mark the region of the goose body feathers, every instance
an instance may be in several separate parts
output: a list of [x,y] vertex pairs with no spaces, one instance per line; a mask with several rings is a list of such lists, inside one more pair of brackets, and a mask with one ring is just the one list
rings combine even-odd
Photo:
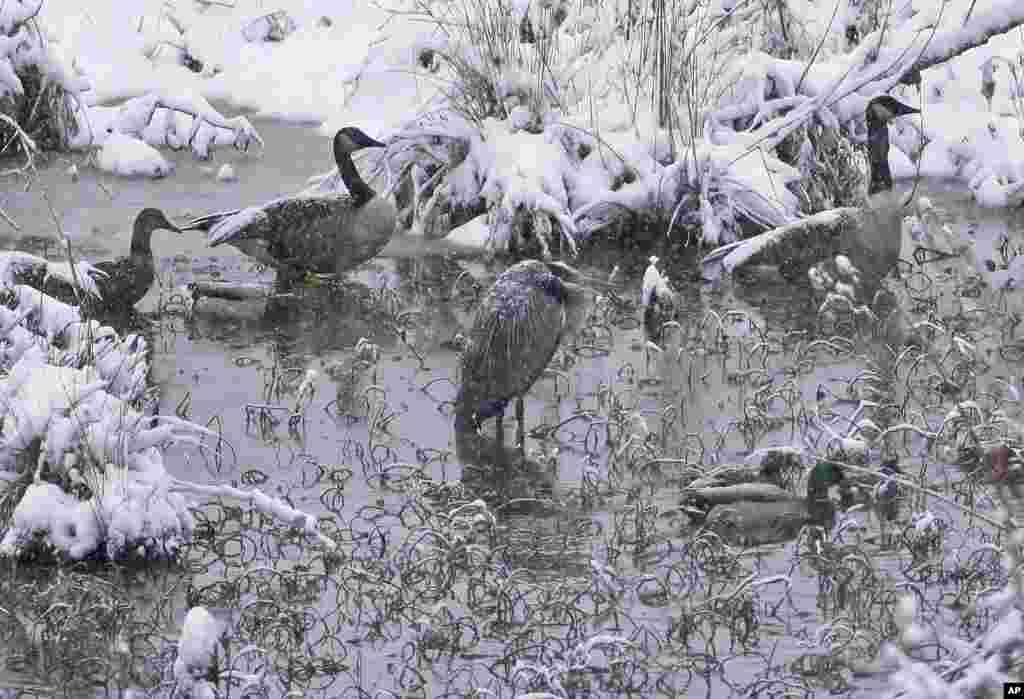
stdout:
[[[902,201],[892,190],[892,177],[888,162],[889,145],[888,124],[894,118],[919,111],[884,94],[869,101],[865,113],[868,129],[869,175],[868,198],[864,207],[843,207],[821,212],[742,241],[720,247],[706,256],[702,262],[707,276],[714,278],[723,273],[734,273],[758,266],[776,267],[789,281],[807,280],[809,271],[817,271],[816,279],[838,280],[857,285],[872,285],[881,280],[898,261],[902,240]],[[838,254],[846,257],[837,268],[834,260]]]
[[211,214],[191,221],[185,229],[208,231],[208,245],[230,244],[266,266],[324,274],[344,272],[376,256],[387,244],[395,230],[397,211],[391,202],[377,195],[362,178],[351,159],[351,153],[366,147],[385,147],[384,143],[374,140],[357,128],[347,126],[336,134],[332,145],[340,176],[348,189],[347,193],[302,194],[276,199],[261,205]]
[[188,227],[209,230],[208,245],[215,246],[227,243],[263,264],[274,268],[293,267],[316,273],[343,272],[375,257],[386,245],[394,231],[396,210],[391,203],[379,197],[375,197],[361,206],[357,206],[353,196],[343,194],[334,196],[300,196],[277,199],[259,206],[213,214],[191,222]]

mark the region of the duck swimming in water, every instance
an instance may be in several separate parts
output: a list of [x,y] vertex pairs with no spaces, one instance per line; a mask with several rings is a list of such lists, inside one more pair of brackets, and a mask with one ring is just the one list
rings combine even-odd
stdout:
[[27,276],[21,278],[24,282],[66,303],[83,306],[86,311],[94,315],[130,311],[148,292],[156,278],[151,242],[153,232],[161,228],[181,233],[181,229],[170,222],[161,210],[147,207],[139,213],[134,221],[129,254],[116,260],[99,262],[92,265],[78,266],[78,282],[83,292],[79,298],[70,282],[74,279],[67,274],[55,275],[41,273],[38,267],[31,271],[26,267]]
[[[844,484],[845,474],[840,465],[829,461],[818,461],[808,477],[806,497],[799,498],[783,488],[769,482],[750,482],[718,487],[696,488],[685,493],[692,502],[706,509],[705,526],[729,540],[751,545],[779,542],[794,538],[805,524],[831,525],[836,510],[828,494],[830,487]],[[698,510],[687,508],[691,514]]]
[[340,176],[349,192],[336,194],[303,194],[277,199],[258,206],[211,214],[194,220],[182,229],[207,231],[210,247],[228,243],[264,265],[275,268],[288,280],[306,273],[334,274],[343,273],[373,258],[385,247],[395,231],[397,211],[392,203],[379,195],[363,180],[352,160],[353,153],[364,148],[387,146],[354,127],[345,127],[337,132],[333,141],[333,150]]

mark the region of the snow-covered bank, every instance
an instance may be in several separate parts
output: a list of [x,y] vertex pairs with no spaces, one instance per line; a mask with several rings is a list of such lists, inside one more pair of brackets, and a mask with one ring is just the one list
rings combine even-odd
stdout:
[[[145,414],[141,409],[147,387],[148,347],[141,335],[119,336],[115,329],[81,317],[79,310],[8,278],[0,290],[8,306],[0,306],[0,373],[0,397],[5,407],[0,444],[0,479],[6,482],[3,494],[14,510],[0,546],[0,555],[19,556],[46,552],[76,560],[90,557],[159,559],[169,557],[192,536],[194,521],[190,510],[204,499],[227,497],[245,502],[249,507],[292,524],[330,548],[333,544],[318,532],[316,519],[258,491],[244,491],[224,486],[205,486],[180,481],[169,475],[160,446],[169,441],[206,450],[205,437],[216,443],[217,435],[191,422],[172,416]],[[12,276],[18,267],[14,263],[1,265]]]
[[[513,3],[511,22],[545,28],[530,40],[518,32],[493,45],[475,24],[491,21],[487,7],[430,9],[395,2],[391,7],[345,5],[316,0],[272,9],[252,0],[234,3],[146,2],[127,12],[113,2],[85,9],[67,0],[47,0],[38,13],[47,38],[44,65],[78,99],[76,147],[103,148],[100,166],[112,172],[166,176],[168,168],[138,141],[160,148],[190,146],[197,157],[208,158],[216,145],[246,147],[258,137],[248,124],[222,118],[208,99],[283,119],[321,122],[325,134],[352,123],[392,143],[383,187],[413,190],[410,226],[437,238],[486,212],[491,246],[503,248],[518,235],[535,234],[544,249],[561,239],[568,247],[600,231],[645,227],[719,244],[738,237],[751,222],[773,228],[810,212],[785,186],[813,177],[805,158],[795,164],[778,159],[773,146],[808,122],[862,134],[861,99],[889,89],[914,102],[915,89],[897,83],[920,62],[924,115],[895,133],[892,165],[898,178],[922,174],[960,178],[985,206],[1011,206],[1024,197],[1024,143],[1019,134],[1022,90],[1011,29],[1020,11],[1007,1],[945,3],[940,12],[923,0],[899,6],[881,33],[851,7],[837,13],[803,2],[789,2],[793,49],[815,57],[782,60],[755,46],[725,51],[745,23],[728,21],[737,8],[717,4],[678,26],[680,48],[696,42],[686,61],[716,67],[716,74],[695,73],[693,79],[716,98],[676,114],[680,127],[669,129],[653,104],[659,88],[683,106],[691,98],[675,83],[658,88],[643,66],[628,6],[618,1],[561,10],[557,21],[526,3]],[[108,103],[141,95],[143,101],[128,109]],[[881,46],[879,56],[862,55],[871,44]],[[815,31],[828,38],[818,55]],[[847,43],[858,32],[864,34],[859,46]],[[983,48],[966,51],[994,33]],[[410,166],[409,182],[396,178]],[[696,41],[713,27],[718,34]]]

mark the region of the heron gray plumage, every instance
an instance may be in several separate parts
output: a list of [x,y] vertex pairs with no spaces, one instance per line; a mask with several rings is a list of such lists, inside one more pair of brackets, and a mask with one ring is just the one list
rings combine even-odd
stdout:
[[352,160],[353,153],[364,148],[387,146],[354,127],[345,127],[337,132],[333,141],[333,151],[340,175],[348,193],[304,194],[277,199],[258,206],[216,213],[192,220],[184,229],[207,231],[210,247],[228,243],[261,263],[278,269],[290,276],[295,273],[342,273],[370,260],[385,247],[395,231],[397,212],[393,203],[376,193],[362,178]]
[[515,398],[519,443],[523,444],[523,397],[544,372],[562,341],[576,331],[584,319],[587,290],[581,282],[601,283],[584,276],[566,263],[529,260],[514,265],[501,274],[481,301],[461,362],[461,384],[456,400],[456,433],[476,429],[483,420],[493,417],[498,419],[498,434],[501,435],[501,421],[508,403]]
[[62,301],[73,304],[81,303],[91,313],[125,311],[134,307],[148,292],[156,278],[155,267],[151,245],[152,235],[155,230],[164,229],[181,233],[181,229],[170,222],[161,210],[153,208],[145,208],[135,218],[128,256],[114,260],[95,263],[89,272],[90,280],[79,279],[84,292],[80,300],[71,285],[64,278],[53,276],[28,282],[33,286]]
[[[862,207],[844,207],[824,211],[742,241],[723,246],[708,254],[702,262],[706,270],[718,266],[731,273],[746,267],[767,265],[786,270],[790,280],[806,279],[812,266],[824,262],[832,264],[837,254],[843,254],[852,262],[857,272],[856,285],[871,289],[893,268],[899,259],[902,237],[902,200],[893,191],[892,174],[888,163],[889,147],[888,125],[893,119],[920,111],[885,94],[869,100],[865,110],[868,138],[869,185],[866,205]],[[836,276],[845,278],[844,269],[839,269]]]

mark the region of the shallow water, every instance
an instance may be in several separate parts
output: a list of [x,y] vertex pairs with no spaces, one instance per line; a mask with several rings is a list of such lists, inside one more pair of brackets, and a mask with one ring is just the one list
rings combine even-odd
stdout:
[[[666,353],[647,358],[634,309],[601,307],[560,368],[561,377],[541,379],[526,400],[526,425],[562,425],[553,439],[528,438],[529,467],[510,476],[494,464],[495,452],[482,447],[469,465],[465,450],[457,457],[450,402],[456,391],[458,357],[451,341],[472,324],[474,282],[485,289],[503,267],[412,239],[397,241],[354,275],[345,290],[303,289],[297,297],[247,302],[201,299],[192,318],[181,314],[174,288],[194,280],[269,281],[233,248],[207,249],[201,234],[156,233],[153,244],[164,286],[151,292],[138,308],[152,315],[153,381],[159,388],[159,412],[180,414],[220,429],[229,446],[220,459],[171,446],[165,457],[172,476],[194,480],[241,480],[290,499],[295,506],[324,515],[314,480],[315,464],[347,464],[354,472],[341,511],[347,520],[367,506],[395,500],[366,475],[381,461],[423,465],[430,479],[463,484],[471,497],[482,495],[498,505],[520,498],[528,502],[499,507],[503,536],[522,543],[520,564],[544,577],[587,575],[592,558],[604,562],[608,537],[630,513],[630,498],[620,494],[589,505],[581,492],[589,470],[608,464],[610,446],[577,415],[581,409],[600,413],[610,394],[643,416],[632,432],[637,444],[650,439],[651,454],[705,464],[738,462],[749,448],[791,443],[795,427],[773,406],[782,426],[745,439],[735,420],[759,385],[742,377],[760,371],[775,382],[790,376],[804,403],[813,403],[819,386],[839,389],[866,368],[858,356],[836,359],[818,355],[814,363],[792,375],[787,347],[795,331],[818,332],[812,300],[784,285],[766,283],[753,291],[693,282],[693,258],[658,249],[685,301],[681,335],[689,339],[714,336],[707,312],[743,311],[724,318],[724,332],[738,347],[764,330],[771,352],[721,356],[666,342]],[[144,206],[162,207],[174,222],[206,212],[258,202],[302,189],[309,176],[331,169],[328,140],[313,128],[258,122],[267,150],[255,155],[218,150],[215,164],[196,163],[188,153],[174,154],[176,175],[163,181],[126,180],[83,169],[80,181],[72,184],[60,162],[42,170],[31,189],[0,194],[0,205],[23,229],[15,235],[6,230],[0,244],[39,251],[54,239],[45,190],[68,230],[78,231],[81,254],[100,260],[124,253],[133,216]],[[782,573],[792,575],[788,594],[769,586],[758,600],[765,604],[787,598],[785,614],[762,621],[760,653],[774,652],[783,663],[808,652],[807,636],[834,618],[823,610],[819,577],[805,566],[795,568],[791,545],[762,547],[743,561],[761,577]],[[959,233],[977,237],[979,257],[990,256],[1000,233],[1019,242],[1024,226],[1020,215],[979,210],[951,186],[933,182],[927,190]],[[584,271],[605,277],[618,264],[622,298],[637,299],[647,254],[624,254],[617,249],[589,251],[580,264]],[[680,499],[671,467],[663,477],[636,476],[645,502],[660,510],[658,542],[687,540],[670,517]],[[915,285],[948,289],[937,296],[936,314],[961,301],[953,294],[957,276],[932,269],[911,274]],[[728,667],[732,686],[745,686],[764,670],[763,656],[737,650]],[[316,392],[292,430],[288,420],[296,401],[295,390],[308,369],[317,370]],[[897,578],[905,562],[898,552],[868,544],[882,573]],[[632,621],[663,628],[670,614],[662,607],[635,604]],[[367,663],[364,687],[391,687],[386,663]],[[359,366],[354,351],[361,339],[380,347],[376,365]],[[205,169],[232,162],[241,180],[220,184]],[[1014,376],[1017,368],[995,357],[984,376]],[[617,564],[622,575],[650,572],[641,558]],[[909,464],[921,464],[919,444],[908,439]],[[855,515],[873,537],[879,525],[868,516]],[[977,329],[993,343],[1006,341],[1006,335]],[[579,534],[580,520],[596,525],[592,534]],[[514,421],[510,410],[504,424],[511,443]],[[711,695],[727,696],[727,687],[714,683]],[[926,459],[934,479],[945,468]],[[377,460],[365,458],[366,445],[374,446]],[[368,412],[383,429],[371,432]],[[951,536],[947,545],[955,550],[963,541]],[[492,642],[480,652],[500,653]]]

